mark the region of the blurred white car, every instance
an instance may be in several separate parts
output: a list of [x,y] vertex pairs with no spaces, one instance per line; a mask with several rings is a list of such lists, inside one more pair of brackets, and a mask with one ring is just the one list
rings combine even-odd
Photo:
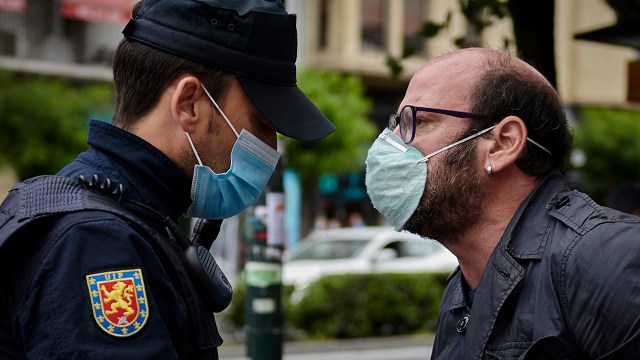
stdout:
[[306,287],[309,283],[326,274],[405,272],[452,272],[458,265],[456,257],[436,241],[424,238],[405,232],[397,232],[391,227],[355,227],[324,230],[314,232],[301,241],[299,248],[288,256],[283,264],[283,284],[288,285],[295,285],[298,289]]

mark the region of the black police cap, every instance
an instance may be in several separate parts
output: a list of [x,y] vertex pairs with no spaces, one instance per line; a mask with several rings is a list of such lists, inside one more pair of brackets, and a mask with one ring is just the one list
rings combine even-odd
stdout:
[[286,13],[281,1],[257,0],[145,0],[137,16],[128,23],[122,32],[126,38],[143,43],[163,51],[186,58],[212,68],[224,70],[235,74],[246,94],[263,115],[284,135],[302,140],[315,140],[325,137],[334,131],[335,127],[305,95],[297,86],[296,74],[297,36],[295,15]]

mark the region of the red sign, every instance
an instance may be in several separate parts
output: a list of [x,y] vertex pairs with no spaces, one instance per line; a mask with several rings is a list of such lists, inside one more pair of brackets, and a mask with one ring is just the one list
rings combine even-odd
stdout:
[[126,23],[131,17],[131,10],[136,0],[63,0],[61,6],[61,14],[65,17],[72,19],[97,22],[105,22]]
[[26,8],[26,0],[0,0],[0,11],[2,11],[23,12]]

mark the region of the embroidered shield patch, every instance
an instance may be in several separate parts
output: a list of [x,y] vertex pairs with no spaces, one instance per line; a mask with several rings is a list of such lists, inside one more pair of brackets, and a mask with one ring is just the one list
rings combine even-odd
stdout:
[[92,308],[95,320],[104,331],[113,336],[122,337],[130,336],[140,331],[145,324],[149,315],[143,278],[140,268],[123,270],[87,275],[86,280],[92,304]]

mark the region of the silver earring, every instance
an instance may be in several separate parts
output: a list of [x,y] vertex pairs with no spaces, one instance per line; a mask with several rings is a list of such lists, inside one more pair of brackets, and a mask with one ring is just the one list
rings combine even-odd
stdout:
[[487,174],[490,178],[493,174],[492,167],[491,165],[488,165],[486,169],[487,173]]

